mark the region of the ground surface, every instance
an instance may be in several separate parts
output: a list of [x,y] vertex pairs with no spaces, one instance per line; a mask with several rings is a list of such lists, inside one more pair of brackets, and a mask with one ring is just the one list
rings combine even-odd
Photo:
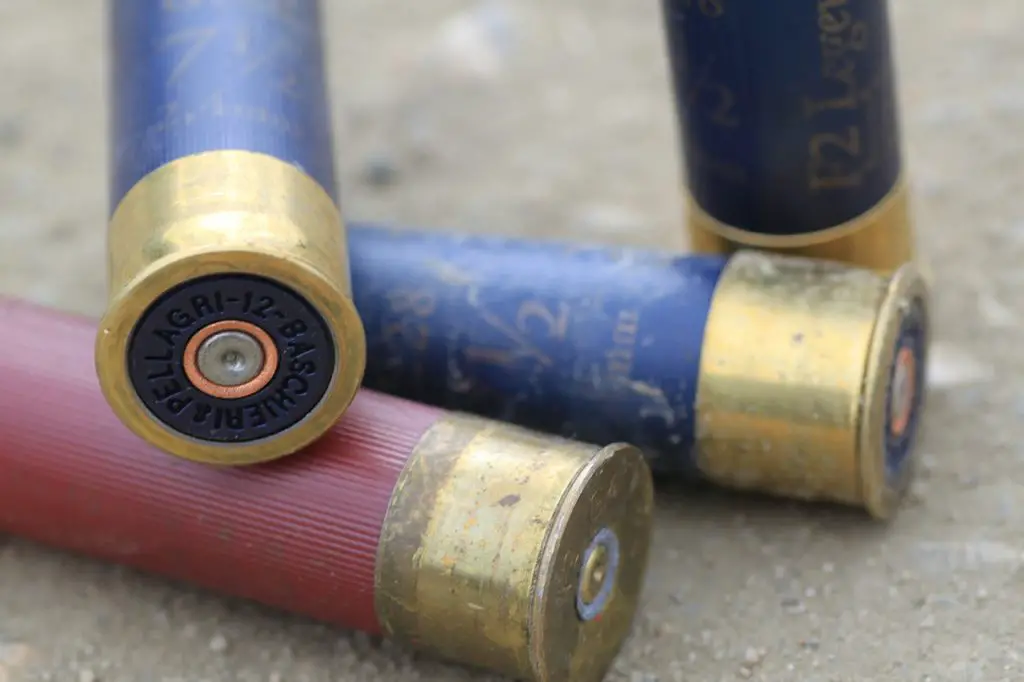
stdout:
[[[1020,680],[1024,674],[1024,541],[1023,354],[1024,154],[1024,4],[1014,1],[901,0],[894,2],[907,144],[924,248],[937,273],[937,344],[929,421],[923,445],[925,465],[910,504],[887,529],[842,511],[745,500],[726,495],[693,499],[681,494],[662,496],[652,571],[636,633],[610,678],[640,682],[755,680],[950,682]],[[509,23],[481,42],[440,26],[470,4],[461,0],[348,0],[331,4],[332,72],[347,215],[487,232],[586,238],[681,248],[677,160],[655,2],[507,0]],[[0,545],[0,678],[119,682],[485,680],[437,663],[419,662],[377,643],[23,543],[4,539]],[[97,315],[104,298],[105,155],[101,3],[97,0],[3,2],[0,15],[0,292]],[[476,71],[451,66],[451,54],[471,55]],[[385,189],[364,181],[395,173]]]

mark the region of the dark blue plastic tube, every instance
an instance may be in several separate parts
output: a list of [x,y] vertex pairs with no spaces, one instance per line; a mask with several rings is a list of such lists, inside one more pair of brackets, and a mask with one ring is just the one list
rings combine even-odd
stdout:
[[245,150],[267,154],[300,167],[336,199],[333,140],[325,79],[319,3],[315,0],[110,0],[110,34],[114,56],[111,92],[112,177],[110,206],[113,210],[130,188],[154,169],[181,157],[216,150]]
[[913,243],[907,189],[904,181],[894,60],[887,0],[813,0],[789,2],[765,2],[754,0],[662,0],[667,45],[686,173],[685,193],[689,202],[688,227],[695,250],[723,254],[739,247],[769,248],[834,259],[890,273],[912,257]]

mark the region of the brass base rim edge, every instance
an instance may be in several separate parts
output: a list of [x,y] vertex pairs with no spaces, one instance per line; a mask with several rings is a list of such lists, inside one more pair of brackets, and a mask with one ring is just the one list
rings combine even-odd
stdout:
[[766,235],[741,228],[720,221],[704,209],[688,189],[684,189],[688,214],[687,224],[690,231],[706,231],[734,244],[739,248],[778,249],[796,249],[815,246],[847,237],[869,226],[877,217],[895,209],[897,204],[910,201],[910,189],[902,172],[889,191],[868,210],[847,221],[810,233],[795,235]]
[[[641,449],[627,443],[614,443],[599,449],[586,465],[580,469],[567,487],[558,505],[556,514],[543,542],[544,551],[537,564],[533,579],[533,596],[529,616],[530,627],[529,660],[536,682],[601,682],[607,674],[627,640],[639,612],[639,600],[647,570],[653,542],[653,512],[655,501],[653,476]],[[549,601],[538,587],[557,583],[555,563],[563,553],[557,540],[566,537],[566,529],[572,515],[577,510],[594,478],[603,466],[617,458],[629,458],[621,467],[643,472],[643,518],[619,519],[620,523],[624,521],[638,522],[645,528],[644,532],[634,534],[624,540],[621,556],[629,558],[629,564],[619,567],[620,575],[615,580],[620,580],[623,572],[636,582],[638,592],[629,608],[629,616],[614,623],[599,619],[593,620],[593,627],[617,627],[621,632],[612,645],[597,647],[604,659],[598,667],[590,670],[591,674],[573,675],[565,680],[553,678],[544,651],[548,634],[542,628],[547,622],[544,613]],[[599,524],[593,524],[593,534],[600,532]]]
[[[871,338],[865,373],[863,411],[858,437],[860,480],[863,506],[871,516],[880,521],[891,520],[905,497],[917,469],[918,447],[911,451],[897,481],[892,484],[888,479],[886,469],[885,429],[888,422],[886,414],[886,397],[889,391],[890,375],[902,322],[908,307],[919,302],[923,313],[923,354],[925,362],[930,342],[930,283],[926,272],[916,263],[907,263],[896,271],[890,279],[880,304],[876,323]],[[922,393],[918,407],[918,420],[924,415],[925,397]],[[922,362],[917,371],[926,372],[926,363]]]
[[[322,436],[350,406],[360,388],[366,365],[366,347],[365,330],[351,297],[316,269],[303,262],[256,250],[230,250],[210,249],[166,258],[151,265],[137,275],[108,306],[97,331],[94,360],[101,391],[120,421],[139,437],[169,454],[198,463],[232,466],[262,463],[293,454]],[[266,439],[247,443],[206,443],[175,432],[149,413],[133,390],[127,367],[127,347],[135,323],[150,305],[165,292],[168,282],[178,283],[210,275],[247,274],[257,272],[297,291],[315,308],[334,332],[335,366],[325,397],[305,418],[285,430]]]

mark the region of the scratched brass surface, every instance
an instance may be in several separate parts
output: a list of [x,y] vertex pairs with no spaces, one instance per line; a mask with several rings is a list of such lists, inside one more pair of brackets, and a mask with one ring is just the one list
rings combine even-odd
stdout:
[[[365,364],[365,340],[362,325],[351,301],[346,250],[339,211],[321,186],[298,169],[270,156],[242,151],[217,151],[181,158],[151,173],[131,189],[118,206],[110,222],[108,234],[108,304],[96,340],[96,365],[103,393],[118,417],[139,436],[167,452],[190,459],[221,464],[242,464],[268,460],[297,451],[330,428],[349,405],[359,387]],[[318,310],[334,333],[337,358],[332,384],[323,400],[303,421],[269,439],[240,444],[211,444],[188,438],[167,429],[146,411],[130,383],[126,361],[129,336],[139,317],[154,300],[169,289],[189,279],[221,273],[254,273],[274,279],[299,292]]]
[[[439,422],[423,437],[397,484],[382,532],[376,584],[377,610],[386,633],[435,655],[481,666],[516,678],[544,682],[601,682],[628,633],[638,604],[650,543],[654,492],[649,471],[639,451],[626,445],[588,446],[473,417],[455,415]],[[588,579],[581,580],[585,549],[602,529],[609,529],[619,538],[619,558],[612,594],[601,616],[583,621],[575,608],[577,587],[589,592]]]
[[891,278],[829,262],[785,257],[750,251],[735,254],[720,280],[708,319],[698,387],[696,436],[700,468],[707,477],[723,485],[741,489],[755,489],[808,500],[824,500],[862,506],[879,519],[889,517],[903,496],[912,467],[896,482],[887,481],[884,463],[885,404],[896,339],[908,301],[926,306],[926,286],[915,265],[906,264]]
[[743,248],[751,247],[769,250],[787,255],[829,259],[889,273],[915,258],[915,250],[911,198],[906,183],[902,181],[871,210],[848,222],[808,235],[777,236],[750,232],[720,222],[701,209],[688,193],[687,222],[691,247],[695,252],[729,254]]

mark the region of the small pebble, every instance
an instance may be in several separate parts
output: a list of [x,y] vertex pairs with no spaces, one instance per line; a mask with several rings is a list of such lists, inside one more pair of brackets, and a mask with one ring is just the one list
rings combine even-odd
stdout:
[[995,368],[983,359],[976,356],[971,352],[948,343],[936,341],[930,351],[927,371],[929,387],[940,389],[947,389],[990,381],[995,375]]
[[925,480],[917,479],[912,482],[910,488],[907,498],[908,501],[914,504],[923,504],[926,500],[929,488],[928,484]]
[[1010,329],[1017,326],[1017,319],[1012,309],[997,299],[995,296],[987,294],[981,294],[978,300],[978,310],[985,323],[990,327],[997,329]]
[[24,128],[19,122],[7,119],[0,121],[0,146],[10,148],[15,146],[23,140],[24,136]]
[[209,647],[211,651],[218,652],[224,652],[228,647],[228,641],[223,635],[217,634],[210,640]]
[[96,674],[92,670],[88,669],[84,669],[79,672],[78,678],[79,682],[96,682],[97,678]]
[[26,678],[26,669],[32,661],[35,652],[26,645],[18,643],[7,643],[0,639],[0,682],[16,682]]
[[633,671],[630,676],[630,682],[659,682],[659,678],[655,675],[650,673],[638,671]]
[[803,613],[806,611],[806,607],[802,601],[796,598],[790,597],[782,600],[781,605],[787,612],[794,615]]
[[378,154],[367,160],[364,164],[361,173],[361,178],[364,183],[372,187],[379,188],[386,188],[392,186],[398,180],[399,170],[395,161],[389,155]]
[[923,454],[920,458],[918,473],[921,476],[925,478],[931,477],[935,472],[938,466],[938,460],[936,456],[932,454]]
[[642,229],[644,225],[644,220],[641,214],[625,207],[616,205],[595,204],[583,207],[576,212],[574,223],[587,234],[595,234],[616,235],[632,233]]

